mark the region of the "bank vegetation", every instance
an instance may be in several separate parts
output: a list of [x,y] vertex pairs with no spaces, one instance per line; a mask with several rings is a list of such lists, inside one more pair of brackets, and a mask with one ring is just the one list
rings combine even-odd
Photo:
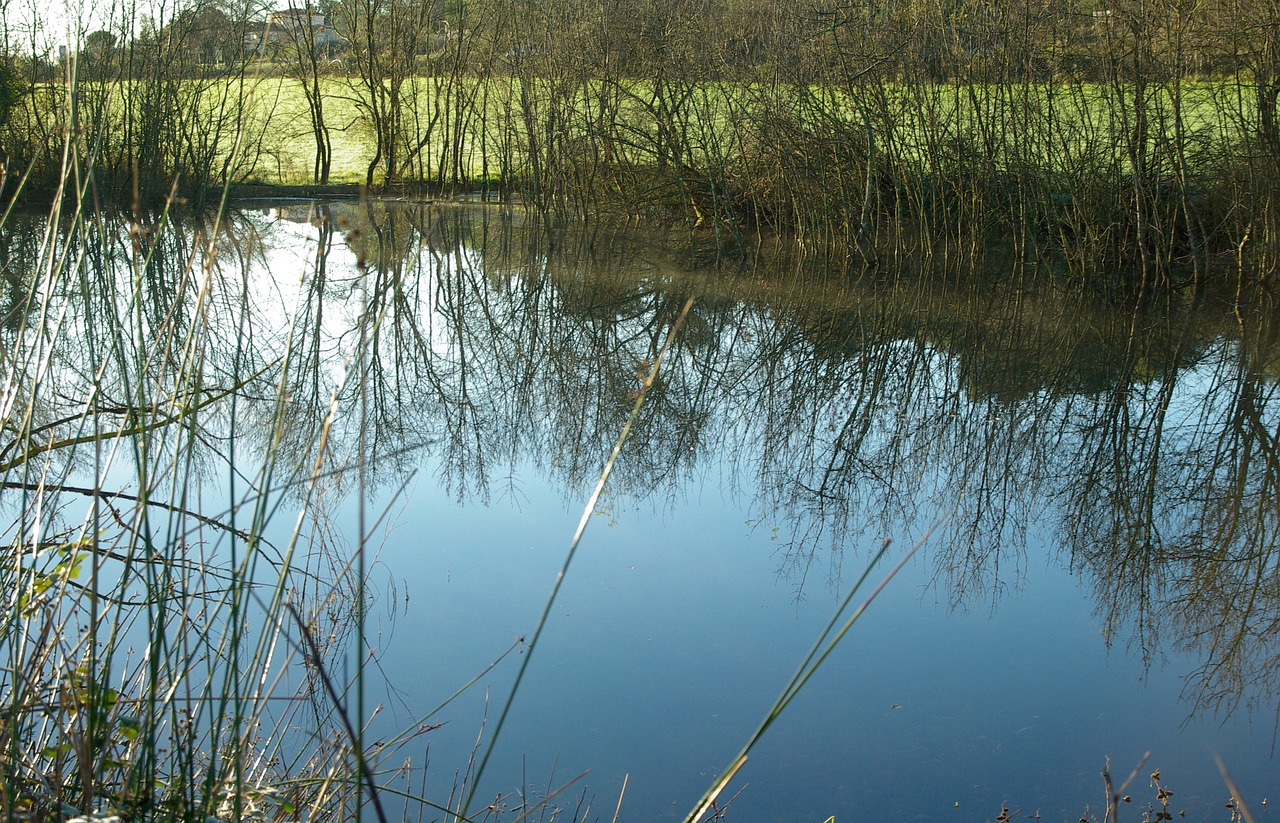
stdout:
[[22,87],[0,133],[0,149],[32,193],[50,193],[65,185],[160,199],[174,189],[196,201],[217,201],[226,183],[357,180],[369,187],[471,193],[529,205],[551,218],[589,219],[609,213],[669,221],[730,250],[750,245],[760,230],[783,233],[807,250],[872,267],[909,255],[952,262],[983,255],[994,244],[1085,286],[1131,295],[1203,284],[1210,275],[1236,282],[1267,279],[1275,266],[1280,203],[1280,5],[1272,0],[1026,0],[1011,3],[899,0],[870,5],[770,0],[425,0],[348,0],[276,10],[195,0],[143,21],[122,7],[56,59],[39,24],[6,23],[6,60]]

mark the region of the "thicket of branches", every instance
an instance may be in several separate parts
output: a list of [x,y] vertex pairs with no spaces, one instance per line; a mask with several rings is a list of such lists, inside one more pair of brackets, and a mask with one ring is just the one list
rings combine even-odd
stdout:
[[[267,134],[282,86],[256,86],[266,74],[292,77],[306,101],[318,183],[328,180],[334,155],[326,103],[339,96],[356,105],[368,137],[367,184],[416,184],[447,190],[483,188],[505,198],[518,196],[550,215],[583,217],[610,210],[680,220],[733,244],[758,227],[784,230],[808,247],[874,264],[900,252],[964,257],[1000,238],[1029,258],[1057,260],[1074,273],[1136,290],[1201,281],[1211,266],[1248,257],[1270,272],[1276,242],[1280,160],[1280,3],[1275,0],[892,0],[879,4],[753,0],[337,0],[292,11],[296,24],[265,32],[262,9],[217,7],[198,0],[144,24],[123,11],[107,29],[84,38],[65,68],[51,68],[7,30],[8,52],[26,72],[29,103],[2,133],[4,153],[47,185],[60,167],[63,135],[75,136],[77,155],[118,188],[165,192],[176,178],[185,191],[273,174]],[[340,47],[317,48],[317,22]]]

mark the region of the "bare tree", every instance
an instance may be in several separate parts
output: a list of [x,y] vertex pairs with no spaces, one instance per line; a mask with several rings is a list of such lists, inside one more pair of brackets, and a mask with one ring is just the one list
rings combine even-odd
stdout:
[[375,138],[375,153],[366,170],[366,185],[372,185],[378,168],[382,169],[384,182],[394,182],[400,178],[404,165],[416,144],[406,133],[405,110],[417,93],[416,59],[427,48],[433,19],[437,11],[433,3],[408,0],[341,0],[332,7],[337,32],[349,43],[350,62],[357,88],[356,101],[367,117]]
[[312,174],[314,182],[323,184],[328,182],[331,171],[333,149],[330,130],[325,118],[325,104],[324,79],[328,74],[329,52],[332,47],[331,40],[336,38],[325,17],[311,2],[300,5],[291,3],[288,9],[280,18],[279,24],[289,52],[288,71],[298,83],[306,101],[310,126],[315,142],[315,154]]

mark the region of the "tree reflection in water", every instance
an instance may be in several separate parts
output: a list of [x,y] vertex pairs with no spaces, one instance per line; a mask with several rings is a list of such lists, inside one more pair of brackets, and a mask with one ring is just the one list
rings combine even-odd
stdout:
[[[253,321],[223,328],[221,351],[206,357],[207,385],[227,386],[244,374],[261,374],[242,390],[239,441],[253,444],[253,404],[278,382],[288,387],[288,426],[253,445],[289,456],[301,479],[319,459],[336,468],[365,464],[370,491],[395,485],[422,464],[438,467],[438,480],[457,500],[522,496],[517,465],[537,464],[571,499],[580,499],[628,415],[643,374],[686,298],[698,297],[609,485],[610,499],[655,500],[674,507],[689,487],[709,483],[750,501],[760,520],[783,524],[779,565],[797,594],[842,581],[847,551],[864,532],[918,535],[942,514],[951,514],[931,545],[935,580],[952,605],[994,604],[1027,571],[1029,530],[1037,524],[1058,536],[1057,559],[1087,583],[1107,638],[1137,645],[1150,665],[1166,650],[1192,653],[1199,664],[1184,683],[1192,711],[1275,710],[1280,662],[1280,571],[1277,567],[1280,334],[1271,304],[1222,308],[1211,296],[1128,310],[1058,287],[976,270],[948,279],[903,270],[852,277],[760,248],[753,257],[702,269],[686,247],[610,224],[546,229],[529,216],[480,208],[370,201],[272,205],[269,211],[233,213],[223,224],[216,267],[226,282],[246,284],[174,313],[172,290],[190,276],[161,245],[148,262],[138,306],[153,334],[170,334],[185,312],[218,312],[218,299],[248,301]],[[102,259],[95,299],[112,300],[119,262]],[[336,470],[325,481],[338,496],[354,482]],[[8,306],[3,335],[20,334],[19,310]],[[75,369],[68,363],[61,396],[74,397]],[[3,242],[17,260],[22,235],[15,229]],[[199,435],[215,444],[228,435],[215,427]],[[332,402],[339,422],[321,440]]]
[[[1268,304],[1231,311],[1209,299],[1127,311],[1057,287],[1002,286],[1000,272],[973,272],[958,286],[904,271],[852,279],[779,256],[699,271],[683,248],[615,226],[545,231],[529,218],[483,210],[374,202],[321,207],[316,273],[305,279],[299,321],[312,324],[310,347],[292,358],[299,425],[323,416],[324,373],[360,317],[377,317],[376,351],[365,378],[370,402],[370,457],[390,476],[421,462],[404,448],[422,444],[438,461],[442,480],[458,498],[520,494],[512,467],[531,456],[572,495],[592,478],[627,414],[641,369],[654,355],[674,313],[690,293],[699,299],[611,485],[614,497],[673,498],[694,478],[735,485],[762,517],[785,518],[787,538],[779,563],[797,591],[842,579],[845,547],[866,531],[919,530],[943,513],[954,512],[933,547],[937,578],[954,604],[993,603],[1025,571],[1027,528],[1039,522],[1060,536],[1060,560],[1089,582],[1107,636],[1139,645],[1149,662],[1164,648],[1195,651],[1204,664],[1186,681],[1193,708],[1270,707],[1276,694],[1279,578],[1274,550],[1277,507],[1277,326]],[[358,262],[355,267],[326,265],[335,225]],[[276,224],[247,216],[265,234]],[[354,403],[354,381],[339,402]]]

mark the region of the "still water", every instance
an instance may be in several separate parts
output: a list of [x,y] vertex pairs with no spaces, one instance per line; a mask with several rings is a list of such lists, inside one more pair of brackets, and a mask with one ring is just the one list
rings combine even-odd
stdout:
[[[921,547],[762,740],[720,801],[734,821],[993,820],[1004,809],[1052,821],[1104,816],[1103,769],[1119,783],[1137,769],[1121,819],[1138,820],[1157,799],[1149,776],[1158,769],[1177,819],[1233,820],[1216,754],[1262,821],[1280,799],[1276,742],[1280,599],[1277,564],[1280,329],[1271,310],[1177,297],[1135,313],[1075,292],[1065,283],[1023,281],[999,270],[954,278],[898,268],[854,278],[761,249],[720,262],[624,227],[540,230],[528,218],[491,209],[395,203],[250,203],[226,220],[218,271],[247,288],[254,326],[226,334],[268,352],[290,340],[286,371],[298,443],[322,424],[331,399],[344,412],[327,436],[336,463],[365,468],[329,477],[314,532],[351,554],[362,543],[369,598],[371,736],[385,740],[414,725],[476,674],[485,677],[380,763],[388,784],[444,802],[480,737],[491,733],[527,645],[486,668],[535,628],[602,468],[686,299],[694,299],[588,523],[477,796],[557,794],[562,819],[680,820],[748,738],[877,549],[892,541],[873,584],[918,541]],[[409,805],[408,819],[439,819],[440,812]]]

